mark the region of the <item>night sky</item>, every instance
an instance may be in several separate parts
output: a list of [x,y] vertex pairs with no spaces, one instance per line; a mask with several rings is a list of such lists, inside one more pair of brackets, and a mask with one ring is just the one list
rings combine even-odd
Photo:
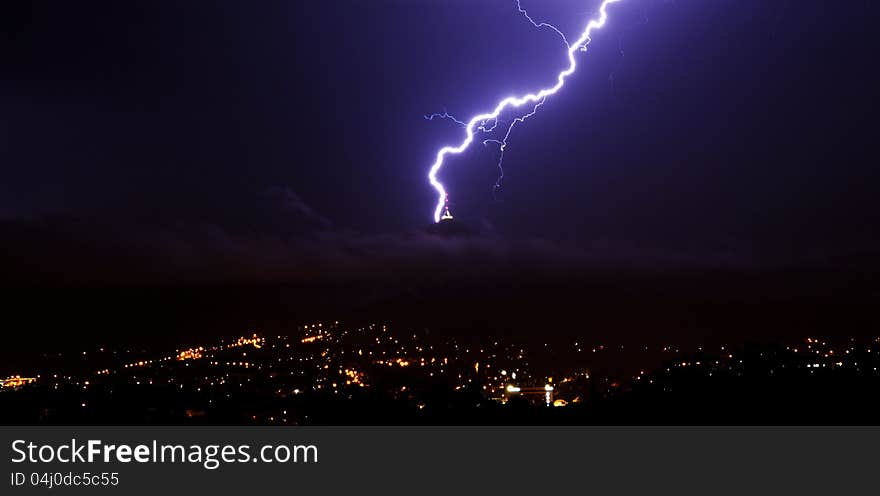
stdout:
[[[467,240],[434,239],[424,234],[436,199],[425,175],[438,147],[460,141],[462,129],[447,121],[426,121],[425,114],[447,111],[463,119],[491,107],[500,97],[546,85],[564,64],[564,47],[550,31],[535,29],[519,16],[513,0],[130,1],[16,2],[0,5],[0,239],[8,250],[3,263],[6,285],[47,286],[177,284],[267,280],[317,284],[360,278],[393,287],[403,281],[433,281],[459,268],[471,277],[512,272],[531,278],[611,266],[653,271],[673,267],[735,271],[807,269],[862,271],[877,269],[880,178],[877,147],[878,75],[876,29],[880,7],[875,1],[626,0],[611,7],[609,24],[597,36],[564,90],[515,131],[507,151],[505,188],[493,198],[497,149],[478,146],[443,169],[456,218],[481,234]],[[599,3],[593,0],[523,0],[531,14],[575,36]]]

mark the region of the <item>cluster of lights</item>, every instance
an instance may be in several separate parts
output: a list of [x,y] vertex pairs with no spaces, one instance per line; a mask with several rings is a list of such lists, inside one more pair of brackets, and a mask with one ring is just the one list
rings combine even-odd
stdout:
[[202,354],[204,351],[204,347],[200,347],[198,348],[193,348],[186,350],[180,352],[177,357],[177,361],[196,360],[202,358]]
[[[185,349],[177,352],[173,355],[166,356],[154,359],[149,359],[132,362],[123,365],[123,369],[146,367],[160,364],[164,362],[179,361],[183,362],[201,359],[208,353],[215,353],[219,351],[249,346],[259,350],[264,344],[266,339],[255,333],[250,337],[240,337],[231,343],[212,346],[207,348],[203,346]],[[96,372],[97,375],[108,375],[113,372],[109,369],[103,369]]]
[[364,374],[352,369],[345,369],[344,374],[347,378],[346,385],[350,385],[352,384],[357,385],[361,387],[365,387],[366,385],[363,381]]
[[400,367],[407,367],[411,364],[408,360],[401,358],[397,358],[392,360],[377,360],[376,363],[380,365],[394,366],[396,365]]
[[12,389],[20,387],[36,382],[38,378],[32,377],[23,377],[19,375],[14,375],[0,381],[0,387]]
[[553,380],[551,376],[543,386],[519,386],[512,384],[508,384],[503,390],[506,394],[498,400],[502,403],[507,403],[513,396],[536,397],[543,397],[545,406],[566,406],[567,402],[558,403],[554,401],[554,394],[555,388],[552,384]]
[[[546,406],[563,407],[583,400],[582,380],[590,380],[590,373],[584,368],[567,371],[555,383],[552,377],[541,380],[531,375],[524,348],[489,341],[482,346],[462,345],[452,337],[428,342],[426,334],[391,332],[386,325],[374,324],[358,328],[342,328],[335,324],[300,326],[296,334],[265,338],[255,334],[209,347],[204,346],[178,350],[164,357],[142,360],[127,364],[123,368],[151,367],[149,373],[132,371],[121,377],[136,385],[169,384],[180,390],[209,393],[208,399],[228,397],[241,388],[270,388],[279,397],[317,391],[351,397],[361,388],[383,388],[395,396],[403,394],[414,406],[425,405],[411,386],[419,383],[417,377],[445,376],[455,390],[480,390],[487,398],[505,403],[515,395]],[[810,337],[797,346],[789,347],[783,361],[773,361],[781,368],[806,368],[812,373],[841,367],[868,371],[880,360],[866,356],[865,352],[880,353],[880,339],[865,347],[854,345],[833,348],[827,342]],[[715,358],[707,358],[701,346],[699,355],[682,357],[668,363],[666,370],[687,369],[702,373],[741,373],[746,363],[723,345]],[[641,383],[653,383],[663,376],[640,370],[629,383],[602,379],[602,394],[611,394]],[[612,353],[624,349],[619,345],[597,344],[594,348],[575,340],[574,351]],[[396,384],[368,380],[378,368],[407,369],[389,376],[400,378]],[[49,386],[68,385],[83,389],[90,386],[90,381],[56,374]],[[3,388],[19,387],[36,379],[15,376],[0,382]],[[303,338],[321,336],[306,346],[290,346]],[[661,346],[654,350],[670,354],[679,348],[674,346]],[[96,372],[93,377],[118,373],[108,368]],[[200,367],[189,362],[200,358],[212,367]],[[648,351],[649,347],[639,345],[638,350]],[[274,412],[275,419],[288,418]],[[551,346],[544,343],[545,352]]]
[[226,365],[224,366],[240,367],[249,368],[254,365],[249,362],[236,362],[232,361],[232,362],[228,361],[224,362],[217,361],[213,361],[209,363],[215,366]]
[[230,345],[231,348],[247,346],[252,346],[256,349],[260,349],[265,342],[265,338],[258,337],[256,333],[250,338],[240,337],[237,341]]

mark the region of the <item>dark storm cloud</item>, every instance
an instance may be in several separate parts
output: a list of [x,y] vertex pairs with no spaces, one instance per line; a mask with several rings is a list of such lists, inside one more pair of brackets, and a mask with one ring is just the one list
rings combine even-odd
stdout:
[[[120,285],[230,283],[317,283],[374,282],[380,285],[429,285],[480,280],[546,281],[570,282],[589,278],[591,274],[619,270],[635,272],[722,270],[759,270],[765,266],[782,267],[781,260],[725,250],[676,250],[634,246],[611,242],[582,246],[537,239],[507,239],[489,234],[449,237],[418,231],[399,234],[365,234],[343,229],[330,229],[327,220],[300,201],[294,203],[295,222],[307,222],[315,227],[308,233],[286,237],[263,233],[243,233],[214,224],[183,223],[160,227],[72,217],[3,218],[0,222],[0,242],[6,251],[1,263],[5,284],[64,286],[98,284]],[[829,260],[824,256],[787,264],[824,265]],[[299,197],[289,192],[282,197],[286,200]]]
[[284,187],[273,186],[268,188],[265,193],[278,209],[298,220],[301,220],[315,228],[326,229],[331,226],[330,220],[319,214],[310,206],[297,194],[288,188]]
[[[247,225],[262,234],[280,236],[328,226],[327,219],[366,234],[412,230],[429,219],[435,198],[424,174],[437,148],[461,138],[461,129],[446,122],[427,122],[422,115],[445,109],[462,118],[491,106],[500,96],[545,85],[565,61],[558,38],[523,21],[512,0],[420,1],[171,2],[98,0],[74,2],[3,2],[1,15],[0,128],[0,198],[3,206],[31,215],[49,209],[76,217],[78,211],[148,217],[157,225],[186,222]],[[615,5],[610,23],[579,58],[580,71],[536,117],[516,129],[508,151],[503,203],[492,201],[497,149],[478,147],[443,168],[457,216],[473,225],[490,224],[507,236],[598,243],[605,239],[631,246],[653,246],[669,241],[699,244],[722,238],[800,246],[846,237],[853,245],[871,238],[878,214],[876,125],[878,74],[874,66],[877,6],[855,1],[829,15],[828,1],[804,0],[784,6],[760,0],[676,1],[629,0]],[[566,33],[578,32],[596,2],[592,0],[549,2],[523,2],[537,18],[559,23]],[[278,185],[267,194],[286,207],[293,218],[261,220],[264,206],[253,198],[268,185]]]
[[[466,116],[510,92],[542,85],[558,66],[559,40],[527,25],[509,0],[474,2],[348,2],[342,16],[337,2],[214,2],[180,3],[99,0],[68,5],[48,2],[6,2],[0,22],[9,42],[2,44],[0,160],[2,164],[0,228],[5,272],[29,283],[222,281],[421,280],[512,276],[568,278],[608,267],[784,267],[817,264],[875,266],[878,185],[875,128],[878,78],[873,61],[877,9],[866,3],[835,11],[835,23],[828,23],[827,1],[804,1],[787,10],[759,1],[620,2],[607,31],[597,36],[566,92],[516,132],[508,154],[503,202],[492,201],[497,150],[478,148],[445,169],[457,217],[487,233],[464,239],[434,237],[416,229],[429,219],[434,198],[424,170],[437,148],[462,136],[459,127],[424,120],[422,114],[445,108]],[[563,22],[567,33],[582,27],[585,2],[533,2],[536,16]]]

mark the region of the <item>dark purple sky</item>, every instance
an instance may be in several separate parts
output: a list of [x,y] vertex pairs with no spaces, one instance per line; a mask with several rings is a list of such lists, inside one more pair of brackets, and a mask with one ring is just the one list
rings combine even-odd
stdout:
[[[164,255],[165,271],[238,272],[243,258],[265,272],[315,237],[344,254],[370,246],[374,253],[410,249],[398,235],[419,230],[430,220],[434,196],[424,176],[437,148],[459,140],[462,130],[447,122],[426,122],[424,114],[446,110],[462,117],[489,108],[500,97],[546,84],[564,62],[562,45],[549,31],[536,30],[517,15],[513,0],[235,1],[135,1],[5,2],[0,8],[0,213],[5,243],[22,245],[15,264],[73,266],[82,252],[94,271],[115,274],[117,266],[145,264],[136,248]],[[780,263],[828,257],[857,257],[876,252],[880,188],[877,151],[877,22],[880,5],[873,1],[626,0],[612,7],[610,24],[597,35],[565,89],[533,118],[516,129],[507,153],[505,186],[498,202],[491,196],[496,152],[482,147],[450,162],[444,172],[459,220],[506,240],[543,240],[590,253],[608,253],[645,264],[668,258],[702,262],[768,260]],[[580,31],[597,3],[593,0],[523,0],[534,17],[556,23],[571,36]]]
[[[75,2],[0,1],[0,327],[13,330],[7,356],[52,343],[114,340],[138,343],[236,335],[244,329],[282,330],[304,319],[402,319],[417,326],[486,333],[542,328],[563,337],[672,340],[681,335],[700,342],[713,336],[849,335],[876,330],[880,249],[877,30],[880,5],[869,0],[622,0],[563,91],[515,132],[507,152],[505,186],[498,202],[492,197],[496,152],[482,147],[450,162],[444,172],[457,218],[482,234],[461,240],[426,235],[435,199],[425,176],[437,148],[460,139],[462,130],[447,122],[427,122],[423,115],[446,110],[462,117],[490,108],[499,97],[548,84],[564,62],[564,49],[551,32],[534,29],[517,14],[514,0],[319,0],[263,1],[82,0]],[[554,22],[571,35],[583,28],[596,0],[522,0],[536,18]]]

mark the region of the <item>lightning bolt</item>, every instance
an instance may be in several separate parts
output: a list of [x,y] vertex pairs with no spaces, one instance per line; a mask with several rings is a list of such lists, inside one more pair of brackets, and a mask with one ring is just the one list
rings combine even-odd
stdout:
[[469,148],[474,141],[477,132],[490,132],[497,127],[501,114],[509,108],[519,108],[532,103],[531,111],[516,118],[511,123],[503,139],[497,140],[484,140],[484,144],[494,143],[500,146],[500,158],[498,164],[501,174],[495,186],[499,188],[503,177],[502,162],[508,139],[515,125],[534,115],[548,97],[553,95],[562,89],[567,78],[575,72],[577,67],[576,52],[585,51],[590,43],[593,31],[602,28],[608,19],[607,7],[622,0],[604,0],[598,9],[599,17],[590,20],[578,39],[571,44],[559,29],[547,23],[538,23],[522,8],[521,0],[517,0],[517,9],[534,27],[551,29],[559,35],[567,47],[569,66],[557,74],[555,85],[521,96],[510,96],[498,102],[492,111],[475,115],[467,122],[459,120],[446,113],[425,117],[430,120],[437,118],[449,119],[464,127],[466,132],[464,140],[458,146],[446,146],[439,150],[428,174],[429,182],[439,195],[434,214],[434,221],[439,223],[448,199],[448,194],[443,184],[438,180],[437,175],[443,167],[447,156],[460,154]]

